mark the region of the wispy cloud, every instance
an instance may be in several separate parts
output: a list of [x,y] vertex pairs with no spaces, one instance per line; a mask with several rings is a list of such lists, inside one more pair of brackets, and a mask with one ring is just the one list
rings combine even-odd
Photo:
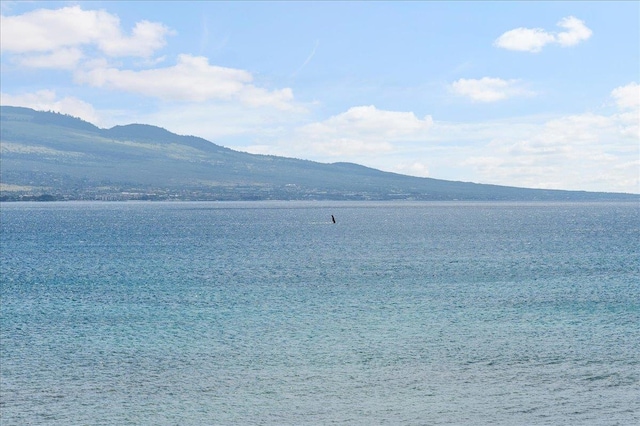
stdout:
[[292,74],[292,76],[296,76],[299,72],[303,70],[312,59],[314,56],[319,45],[319,40],[317,40],[313,49],[301,66]]
[[200,45],[199,50],[201,55],[205,51],[207,46],[209,42],[209,29],[208,20],[206,16],[203,16],[202,19],[201,32],[200,41]]
[[497,47],[509,50],[532,52],[535,53],[540,52],[545,45],[554,43],[564,47],[573,46],[590,38],[592,34],[592,30],[587,27],[584,22],[577,18],[570,16],[559,21],[557,25],[567,31],[552,33],[540,28],[525,28],[521,27],[506,32],[499,37],[493,44]]

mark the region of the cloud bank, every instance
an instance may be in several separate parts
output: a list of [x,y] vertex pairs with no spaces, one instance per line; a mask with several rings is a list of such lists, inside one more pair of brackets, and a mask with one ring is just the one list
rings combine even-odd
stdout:
[[498,124],[494,126],[493,136],[488,137],[482,149],[462,160],[465,167],[471,167],[486,182],[516,182],[523,187],[581,189],[586,186],[603,191],[640,192],[640,129],[640,86],[634,82],[615,89],[610,93],[619,110],[610,115],[590,113],[563,116],[526,126],[519,131],[516,126],[510,125],[506,128]]

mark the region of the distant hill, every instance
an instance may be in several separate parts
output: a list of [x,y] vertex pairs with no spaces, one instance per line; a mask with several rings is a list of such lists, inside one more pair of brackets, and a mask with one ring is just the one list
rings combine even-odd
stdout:
[[290,158],[243,153],[220,146],[199,137],[177,135],[159,127],[141,124],[133,124],[102,129],[75,117],[49,112],[41,112],[26,108],[2,106],[0,110],[0,179],[2,200],[36,199],[41,200],[87,199],[118,200],[128,199],[187,200],[323,200],[496,200],[530,201],[537,200],[624,200],[639,199],[638,195],[573,191],[529,189],[413,177],[381,171],[350,163],[326,164]]

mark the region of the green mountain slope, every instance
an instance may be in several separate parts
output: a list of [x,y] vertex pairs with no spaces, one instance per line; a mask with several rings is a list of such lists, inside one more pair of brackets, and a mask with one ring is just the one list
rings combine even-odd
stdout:
[[249,154],[230,150],[198,137],[177,135],[159,127],[137,124],[101,129],[77,118],[50,112],[40,112],[25,108],[2,106],[0,110],[0,179],[3,200],[23,199],[48,194],[44,199],[132,199],[248,200],[263,199],[347,199],[486,200],[590,200],[639,198],[632,195],[526,189],[411,177],[377,170],[349,163],[326,164],[282,157]]

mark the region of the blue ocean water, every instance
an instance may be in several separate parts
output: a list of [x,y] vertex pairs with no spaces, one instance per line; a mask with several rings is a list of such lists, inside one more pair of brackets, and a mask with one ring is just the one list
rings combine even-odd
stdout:
[[640,206],[636,203],[353,203],[321,202],[168,203],[65,203],[4,203],[0,209],[0,424],[7,425],[606,425],[640,425]]

